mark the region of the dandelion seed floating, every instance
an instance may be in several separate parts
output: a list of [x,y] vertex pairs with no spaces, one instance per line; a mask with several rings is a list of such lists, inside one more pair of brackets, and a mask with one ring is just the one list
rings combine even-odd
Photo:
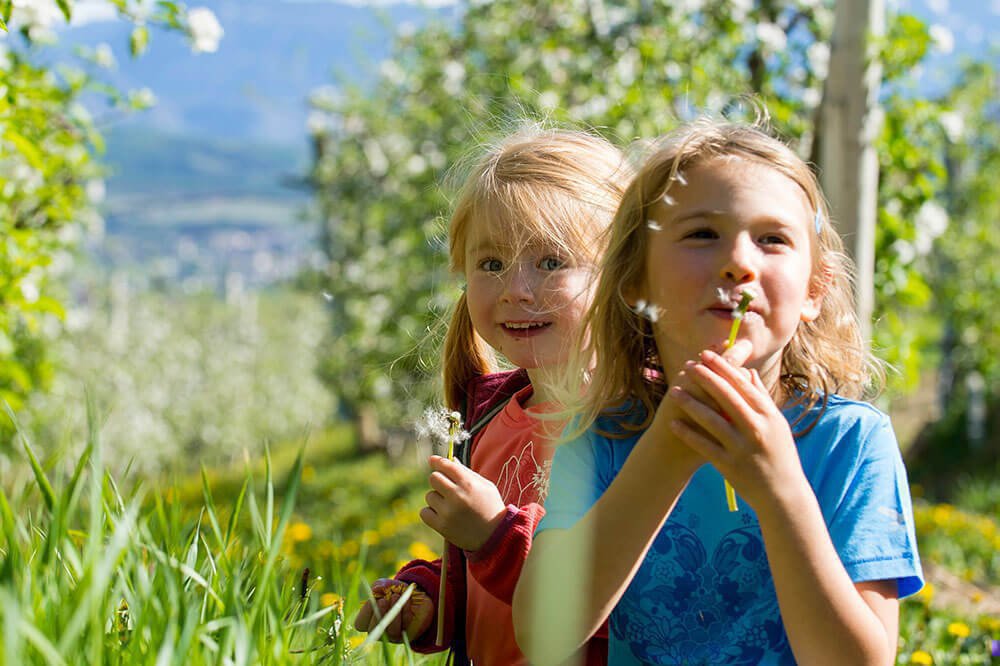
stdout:
[[662,198],[663,203],[668,206],[672,206],[676,204],[676,200],[668,194],[664,194]]
[[688,182],[682,172],[678,171],[673,175],[673,180],[679,183],[683,186],[687,186]]
[[650,230],[655,231],[662,231],[662,226],[655,220],[651,219],[647,221],[647,226]]
[[633,310],[639,315],[647,319],[652,323],[656,323],[660,316],[660,308],[655,304],[648,302],[643,299],[638,299]]
[[[754,297],[753,291],[748,290],[742,290],[741,295],[741,299],[736,309],[733,313],[733,321],[725,347],[728,348],[732,347],[735,343],[738,332],[749,306]],[[735,491],[728,480],[724,480],[724,485],[728,509],[732,512],[738,511],[738,505]],[[719,292],[720,296],[725,297],[724,291],[720,289]]]

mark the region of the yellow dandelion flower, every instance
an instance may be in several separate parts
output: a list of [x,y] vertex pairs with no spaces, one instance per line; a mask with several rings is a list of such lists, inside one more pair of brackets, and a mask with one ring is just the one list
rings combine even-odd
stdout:
[[977,590],[978,591],[973,592],[970,596],[972,602],[978,604],[982,602],[983,596],[982,592]]
[[366,637],[362,635],[354,635],[349,637],[348,644],[351,649],[355,649],[363,643]]
[[315,481],[316,473],[315,467],[311,465],[307,465],[303,467],[302,474],[302,481],[307,482],[312,482],[314,479]]
[[967,624],[960,622],[954,622],[949,624],[947,629],[949,634],[953,635],[959,638],[967,638],[970,634],[970,629]]
[[353,540],[348,541],[343,543],[338,551],[341,558],[349,558],[358,555],[360,549],[357,541]]
[[328,592],[320,595],[320,602],[323,607],[336,606],[334,605],[340,606],[343,602],[339,594]]
[[932,514],[932,519],[935,524],[942,527],[947,525],[951,519],[953,514],[953,506],[946,504],[941,504],[934,507]]
[[421,559],[431,561],[437,559],[438,555],[426,544],[420,541],[415,541],[409,545],[409,554],[415,559]]
[[324,540],[320,542],[317,548],[317,553],[320,557],[324,558],[328,558],[334,555],[335,549],[334,544],[328,540]]
[[376,545],[380,542],[381,538],[377,531],[371,530],[365,530],[361,536],[361,540],[365,545],[372,546]]
[[932,657],[929,653],[922,650],[917,650],[910,656],[910,664],[918,664],[922,666],[932,666],[934,662]]
[[933,584],[928,581],[916,596],[924,603],[929,605],[932,600],[934,595],[935,589]]
[[312,529],[308,524],[301,522],[294,522],[289,525],[287,534],[290,540],[297,543],[307,541],[312,537]]

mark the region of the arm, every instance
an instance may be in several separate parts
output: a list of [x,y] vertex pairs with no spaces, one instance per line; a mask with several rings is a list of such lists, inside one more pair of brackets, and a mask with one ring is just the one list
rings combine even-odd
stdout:
[[[648,429],[639,439],[614,479],[578,522],[566,529],[548,529],[537,534],[515,591],[513,603],[513,620],[518,643],[532,662],[547,664],[563,661],[602,625],[625,591],[694,472],[706,461],[702,456],[685,445],[671,432],[670,423],[682,414],[673,400],[662,400]],[[579,494],[580,479],[594,470],[575,464],[566,451],[562,455],[568,478],[576,477],[576,491],[572,481],[566,481],[571,493]],[[742,340],[725,352],[725,357],[740,367],[751,354],[752,346]],[[682,371],[671,383],[684,386],[696,395],[703,395]],[[556,486],[560,454],[558,450],[553,465],[552,489]]]
[[531,548],[534,531],[544,513],[543,507],[535,502],[522,507],[508,505],[500,522],[491,536],[477,551],[466,551],[466,557],[469,564],[469,571],[480,585],[496,598],[508,604],[512,603],[513,594],[525,560]]
[[[659,530],[669,515],[690,477],[700,464],[699,458],[670,443],[660,409],[650,428],[638,441],[619,472],[603,494],[576,524],[567,529],[548,529],[537,534],[525,564],[513,598],[513,621],[518,644],[532,663],[558,663],[567,658],[593,634],[607,617],[625,590]],[[553,471],[570,459],[557,450]]]
[[709,351],[702,355],[702,362],[688,369],[693,380],[719,407],[719,411],[677,387],[669,392],[685,412],[685,421],[673,421],[673,430],[689,446],[709,459],[755,510],[759,520],[784,625],[795,657],[802,664],[892,664],[898,635],[898,605],[895,580],[853,583],[833,544],[817,500],[800,463],[790,428],[757,374],[743,375]]

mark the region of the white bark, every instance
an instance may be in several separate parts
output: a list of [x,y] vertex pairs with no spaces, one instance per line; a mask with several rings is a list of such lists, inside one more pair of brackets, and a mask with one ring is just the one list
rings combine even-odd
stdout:
[[883,123],[878,100],[881,68],[873,42],[885,34],[885,16],[883,0],[837,0],[828,79],[825,85],[819,130],[821,182],[848,251],[857,266],[856,305],[865,340],[870,340],[874,295],[874,249],[879,167],[874,144]]

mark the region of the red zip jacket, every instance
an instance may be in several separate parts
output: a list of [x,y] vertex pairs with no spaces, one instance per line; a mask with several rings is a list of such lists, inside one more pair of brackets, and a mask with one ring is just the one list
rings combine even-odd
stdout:
[[[531,546],[534,530],[545,512],[541,504],[531,503],[520,507],[508,505],[506,515],[486,543],[476,552],[463,551],[449,544],[449,565],[445,604],[454,611],[446,614],[444,635],[446,646],[452,647],[456,664],[468,663],[465,651],[466,583],[466,560],[469,572],[492,596],[509,605],[524,563]],[[530,384],[527,373],[522,370],[478,376],[469,383],[466,393],[465,426],[472,427],[492,409],[503,405],[517,392]],[[431,599],[437,609],[441,564],[439,559],[432,562],[417,560],[409,562],[393,577],[398,580],[417,584]],[[605,623],[586,645],[586,666],[604,666],[607,662],[607,627]],[[443,651],[444,647],[434,644],[437,626],[436,612],[430,628],[410,644],[415,651],[425,653]],[[472,438],[471,446],[476,446],[483,429]]]

